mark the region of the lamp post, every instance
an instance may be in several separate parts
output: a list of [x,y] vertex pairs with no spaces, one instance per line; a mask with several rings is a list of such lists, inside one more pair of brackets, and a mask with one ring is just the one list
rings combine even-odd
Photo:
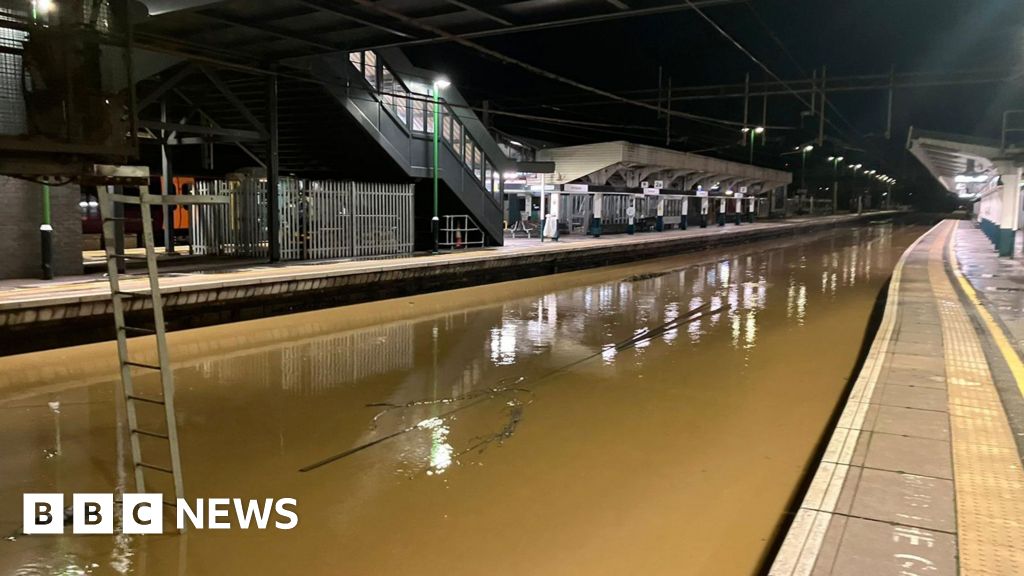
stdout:
[[[857,163],[859,164],[852,164],[848,166],[854,173],[853,188],[856,189],[856,175],[861,169],[864,165]],[[857,195],[858,201],[857,211],[859,215],[862,211],[862,200],[863,194],[861,193]]]
[[441,130],[440,119],[440,90],[450,86],[450,82],[444,78],[439,78],[434,81],[432,88],[433,106],[433,212],[431,224],[433,243],[432,253],[436,255],[439,251],[439,134]]
[[764,134],[765,128],[760,126],[753,128],[745,127],[741,130],[745,134],[749,134],[750,138],[749,147],[749,163],[753,165],[755,139],[756,135]]
[[801,187],[802,189],[807,190],[806,183],[806,157],[808,153],[814,150],[814,146],[808,145],[802,148],[802,164]]
[[832,190],[833,194],[832,209],[833,216],[837,213],[838,191],[838,164],[843,161],[845,157],[839,156],[831,156],[827,158],[833,165],[833,170],[834,180]]

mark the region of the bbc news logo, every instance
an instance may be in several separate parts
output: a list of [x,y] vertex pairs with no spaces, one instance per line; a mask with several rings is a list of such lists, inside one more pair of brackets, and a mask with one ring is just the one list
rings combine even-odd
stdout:
[[[269,529],[290,530],[297,526],[296,500],[292,498],[249,500],[234,498],[197,499],[191,503],[179,498],[174,506],[176,529],[230,529],[236,527],[243,529]],[[65,509],[63,493],[29,493],[23,495],[23,533],[27,535],[36,534],[63,534],[69,518],[73,534],[113,534],[116,510],[113,493],[73,493],[71,509]],[[164,504],[160,493],[124,493],[121,502],[121,525],[123,534],[161,534],[164,530]]]

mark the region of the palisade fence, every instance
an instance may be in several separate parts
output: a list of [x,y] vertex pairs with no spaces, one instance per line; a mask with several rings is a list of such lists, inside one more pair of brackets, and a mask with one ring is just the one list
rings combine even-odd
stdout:
[[[282,260],[361,258],[409,255],[413,250],[413,185],[332,181],[314,181],[283,177],[279,183],[280,256]],[[220,194],[230,197],[227,206],[197,205],[192,207],[192,249],[195,254],[264,258],[268,256],[269,244],[266,219],[267,207],[266,180],[261,178],[248,177],[238,180],[196,182],[196,195]]]

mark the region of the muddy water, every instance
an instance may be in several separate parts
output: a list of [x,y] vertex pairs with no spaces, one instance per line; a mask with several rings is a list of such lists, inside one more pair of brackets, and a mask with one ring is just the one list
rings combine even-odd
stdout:
[[[297,498],[300,525],[292,531],[211,530],[159,536],[22,536],[0,543],[0,574],[497,574],[749,574],[754,572],[854,366],[873,303],[900,253],[924,229],[872,226],[700,254],[172,334],[183,463],[188,497]],[[108,492],[133,489],[115,398],[114,348],[108,343],[0,359],[0,535],[19,530],[23,492]],[[299,469],[405,428],[408,432],[306,472]],[[678,322],[692,309],[706,310],[695,322]],[[677,321],[649,340],[642,331]],[[142,358],[152,353],[143,343],[132,343]],[[639,335],[636,346],[611,347]]]

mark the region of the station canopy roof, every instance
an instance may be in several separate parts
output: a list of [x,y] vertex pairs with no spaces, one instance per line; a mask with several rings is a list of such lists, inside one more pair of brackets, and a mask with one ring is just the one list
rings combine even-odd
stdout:
[[908,138],[908,148],[912,155],[951,193],[965,197],[966,184],[985,183],[997,177],[998,173],[994,163],[1008,156],[1001,147],[1000,142],[976,137],[918,130],[912,128]]
[[[314,55],[452,41],[455,36],[468,39],[553,28],[638,16],[661,14],[690,9],[690,3],[666,0],[260,0],[142,0],[150,15],[135,25],[136,42],[141,47],[226,63],[264,68],[268,63]],[[743,0],[693,0],[692,4],[701,7],[737,3]]]
[[702,184],[707,188],[719,182],[723,187],[747,186],[753,191],[764,191],[792,183],[792,173],[662,148],[619,141],[539,150],[537,159],[555,162],[555,171],[550,183],[565,184],[579,181],[597,185],[616,184],[632,188],[638,187],[642,181],[662,180],[665,188],[679,189],[690,184]]

